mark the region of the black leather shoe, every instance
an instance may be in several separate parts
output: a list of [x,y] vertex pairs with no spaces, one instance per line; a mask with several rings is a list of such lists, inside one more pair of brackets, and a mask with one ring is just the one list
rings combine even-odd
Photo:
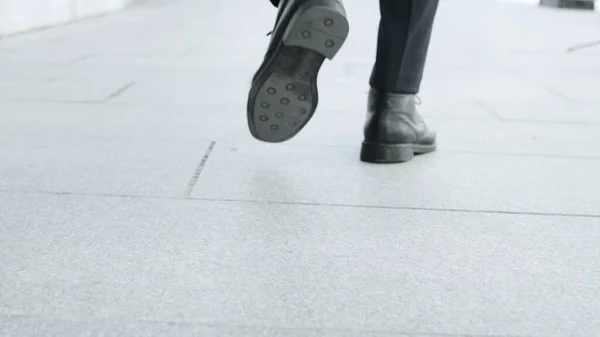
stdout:
[[281,142],[291,139],[306,125],[316,110],[318,102],[317,79],[318,73],[325,58],[332,59],[340,49],[348,34],[349,27],[344,8],[340,0],[282,0],[279,4],[279,12],[265,59],[254,77],[248,100],[247,113],[249,128],[255,138],[268,142]]
[[417,154],[422,154],[436,151],[436,133],[426,125],[416,109],[416,95],[380,92],[372,88],[369,95],[368,111],[364,134],[365,139],[362,145],[361,160],[365,162],[378,163],[396,163],[409,161]]

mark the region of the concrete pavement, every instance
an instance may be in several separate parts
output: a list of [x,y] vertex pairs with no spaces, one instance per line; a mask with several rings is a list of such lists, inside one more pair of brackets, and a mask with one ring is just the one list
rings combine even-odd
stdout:
[[252,139],[246,127],[245,102],[250,80],[266,49],[274,12],[266,0],[259,8],[254,1],[147,0],[122,13],[0,41],[0,336],[292,336],[598,336],[600,325],[600,47],[585,47],[599,39],[599,13],[555,10],[520,3],[489,0],[442,0],[422,94],[422,112],[439,133],[439,151],[402,165],[376,166],[357,161],[377,23],[377,6],[347,0],[352,34],[335,61],[325,65],[320,77],[321,101],[317,115],[299,136],[286,144],[263,144]]

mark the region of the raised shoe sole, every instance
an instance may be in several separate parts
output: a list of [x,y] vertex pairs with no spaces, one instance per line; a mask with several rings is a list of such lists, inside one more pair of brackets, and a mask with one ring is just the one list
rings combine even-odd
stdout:
[[267,142],[283,142],[292,138],[301,131],[315,113],[318,103],[317,77],[325,58],[333,59],[342,46],[348,35],[349,27],[344,8],[337,1],[325,0],[312,0],[304,3],[297,9],[286,28],[281,41],[272,55],[263,62],[250,90],[247,108],[248,126],[254,138]]

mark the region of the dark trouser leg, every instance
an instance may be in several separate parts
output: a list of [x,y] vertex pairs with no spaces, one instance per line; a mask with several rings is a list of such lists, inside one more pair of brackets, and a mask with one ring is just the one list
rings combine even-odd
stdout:
[[397,93],[416,94],[419,90],[427,55],[434,19],[437,9],[439,0],[380,0],[381,21],[380,22],[376,62],[372,72],[370,83],[371,87],[380,91]]

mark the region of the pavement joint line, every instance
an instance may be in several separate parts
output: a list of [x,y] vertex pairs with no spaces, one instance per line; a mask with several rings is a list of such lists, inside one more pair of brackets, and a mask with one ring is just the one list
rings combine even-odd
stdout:
[[546,124],[557,125],[573,125],[585,127],[596,127],[600,126],[600,122],[596,122],[590,121],[591,122],[569,121],[563,121],[541,120],[522,119],[516,118],[507,118],[502,120],[507,123],[516,123],[539,124],[543,124],[548,125]]
[[505,119],[493,109],[488,106],[481,101],[480,99],[473,97],[472,100],[476,106],[480,107],[481,108],[485,111],[487,112],[495,118],[500,121],[505,121]]
[[60,318],[22,314],[11,314],[7,315],[0,315],[0,317],[34,319],[49,319],[63,322],[94,323],[119,323],[124,324],[131,323],[154,324],[166,324],[170,326],[178,326],[220,328],[247,329],[281,330],[288,331],[307,331],[355,333],[383,334],[388,335],[402,335],[406,337],[533,337],[529,335],[500,334],[483,334],[461,333],[419,332],[411,332],[383,329],[359,329],[336,327],[294,327],[284,326],[231,324],[219,322],[215,322],[209,323],[188,321],[150,320],[120,320],[96,319],[72,320]]
[[[515,153],[495,151],[485,152],[473,150],[463,150],[439,148],[435,153],[442,154],[463,154],[470,155],[493,156],[518,157],[538,158],[557,159],[594,160],[600,160],[600,156],[570,155],[561,155],[538,153]],[[341,148],[346,149],[355,148],[355,145],[343,144],[322,144],[300,143],[284,145],[289,147],[306,148]],[[84,139],[105,139],[109,138],[113,139],[132,140],[146,140],[148,137],[136,136],[114,135],[107,137],[100,135],[80,134],[75,136]],[[206,141],[205,139],[189,137],[164,137],[154,138],[153,136],[152,141],[173,142]],[[222,143],[229,145],[235,144],[240,145],[258,146],[255,142],[249,141],[241,141],[229,142],[226,140],[216,140]],[[372,165],[370,164],[358,163],[365,165]]]
[[52,30],[56,30],[71,26],[78,24],[105,18],[111,15],[113,16],[119,12],[117,11],[107,11],[93,15],[81,18],[55,24],[49,24],[36,27],[14,33],[5,34],[0,36],[0,40],[5,39],[18,38],[23,36],[32,35],[45,31]]
[[491,214],[514,215],[544,216],[551,217],[567,217],[590,218],[600,218],[600,214],[579,214],[557,213],[528,212],[510,211],[483,210],[465,209],[440,208],[426,207],[394,206],[381,206],[367,205],[349,204],[321,203],[282,201],[264,200],[266,201],[237,199],[217,198],[192,198],[192,200],[198,200],[218,202],[238,202],[264,204],[289,205],[310,206],[345,208],[381,209],[382,210],[403,210],[426,211],[452,213],[468,213]]
[[118,89],[114,92],[110,94],[104,99],[99,103],[105,103],[121,95],[131,88],[136,85],[136,82],[132,81],[127,83]]
[[571,102],[575,101],[575,100],[561,92],[548,85],[541,85],[542,88],[549,93],[567,102]]
[[46,99],[24,98],[11,98],[3,100],[5,102],[28,103],[44,103],[57,104],[90,105],[102,105],[104,101],[100,100],[58,100]]
[[442,149],[437,151],[440,153],[467,154],[471,155],[492,156],[522,157],[533,158],[563,159],[591,160],[600,160],[600,156],[588,156],[566,155],[542,154],[520,153],[496,152],[485,152],[462,150],[445,150]]
[[[600,156],[572,155],[561,155],[538,153],[515,153],[495,151],[485,152],[473,150],[466,150],[438,148],[436,153],[443,154],[465,154],[470,155],[493,156],[520,157],[538,158],[559,159],[594,160],[600,160]],[[103,135],[83,134],[77,134],[72,136],[84,139],[108,139],[106,138],[121,140],[145,140],[148,138],[143,136],[112,135],[108,137]],[[327,144],[295,143],[283,145],[285,146],[303,148],[343,148],[347,149],[356,147],[355,145],[345,144]],[[152,141],[173,142],[206,141],[206,139],[189,137],[152,137]],[[236,145],[243,145],[258,146],[254,141],[239,141],[231,142],[227,140],[215,140],[228,145],[238,144]]]
[[67,62],[67,64],[71,66],[74,65],[75,65],[90,59],[94,57],[94,54],[84,54],[84,55],[74,58]]
[[184,192],[184,198],[189,199],[198,180],[211,154],[216,144],[216,141],[211,141],[211,142],[204,154],[204,155],[193,174]]
[[580,50],[587,49],[600,46],[600,40],[595,40],[597,41],[593,41],[576,45],[572,46],[567,49],[567,53],[571,53],[576,52]]
[[368,209],[391,210],[406,210],[435,212],[454,213],[489,214],[527,216],[560,217],[600,219],[600,214],[554,213],[532,212],[512,211],[490,210],[462,209],[445,208],[423,207],[399,206],[383,206],[371,205],[347,204],[306,202],[259,200],[220,198],[194,197],[179,197],[144,195],[109,194],[105,193],[56,192],[44,191],[18,191],[0,190],[0,194],[48,195],[63,196],[97,197],[110,198],[133,199],[194,201],[243,203],[262,204],[300,206],[307,206],[341,208],[357,208]]
[[[0,103],[4,102],[15,103],[39,103],[62,104],[100,105],[109,107],[113,106],[126,107],[136,106],[126,102],[106,102],[103,100],[85,100],[81,101],[73,100],[57,100],[47,99],[25,98],[4,98],[0,97]],[[502,122],[509,123],[538,124],[565,125],[572,125],[584,127],[600,127],[600,122],[590,121],[584,121],[546,120],[525,119],[513,118],[503,118],[484,104],[481,108],[486,109],[496,119]],[[477,123],[487,123],[492,122],[486,118],[475,117],[453,116],[435,115],[424,113],[421,115],[429,119],[440,120],[465,121]],[[186,109],[205,108],[207,107],[181,104],[164,104],[159,103],[152,105],[168,108],[179,108]],[[332,113],[341,113],[341,111],[333,110]],[[137,108],[144,107],[137,104]]]

